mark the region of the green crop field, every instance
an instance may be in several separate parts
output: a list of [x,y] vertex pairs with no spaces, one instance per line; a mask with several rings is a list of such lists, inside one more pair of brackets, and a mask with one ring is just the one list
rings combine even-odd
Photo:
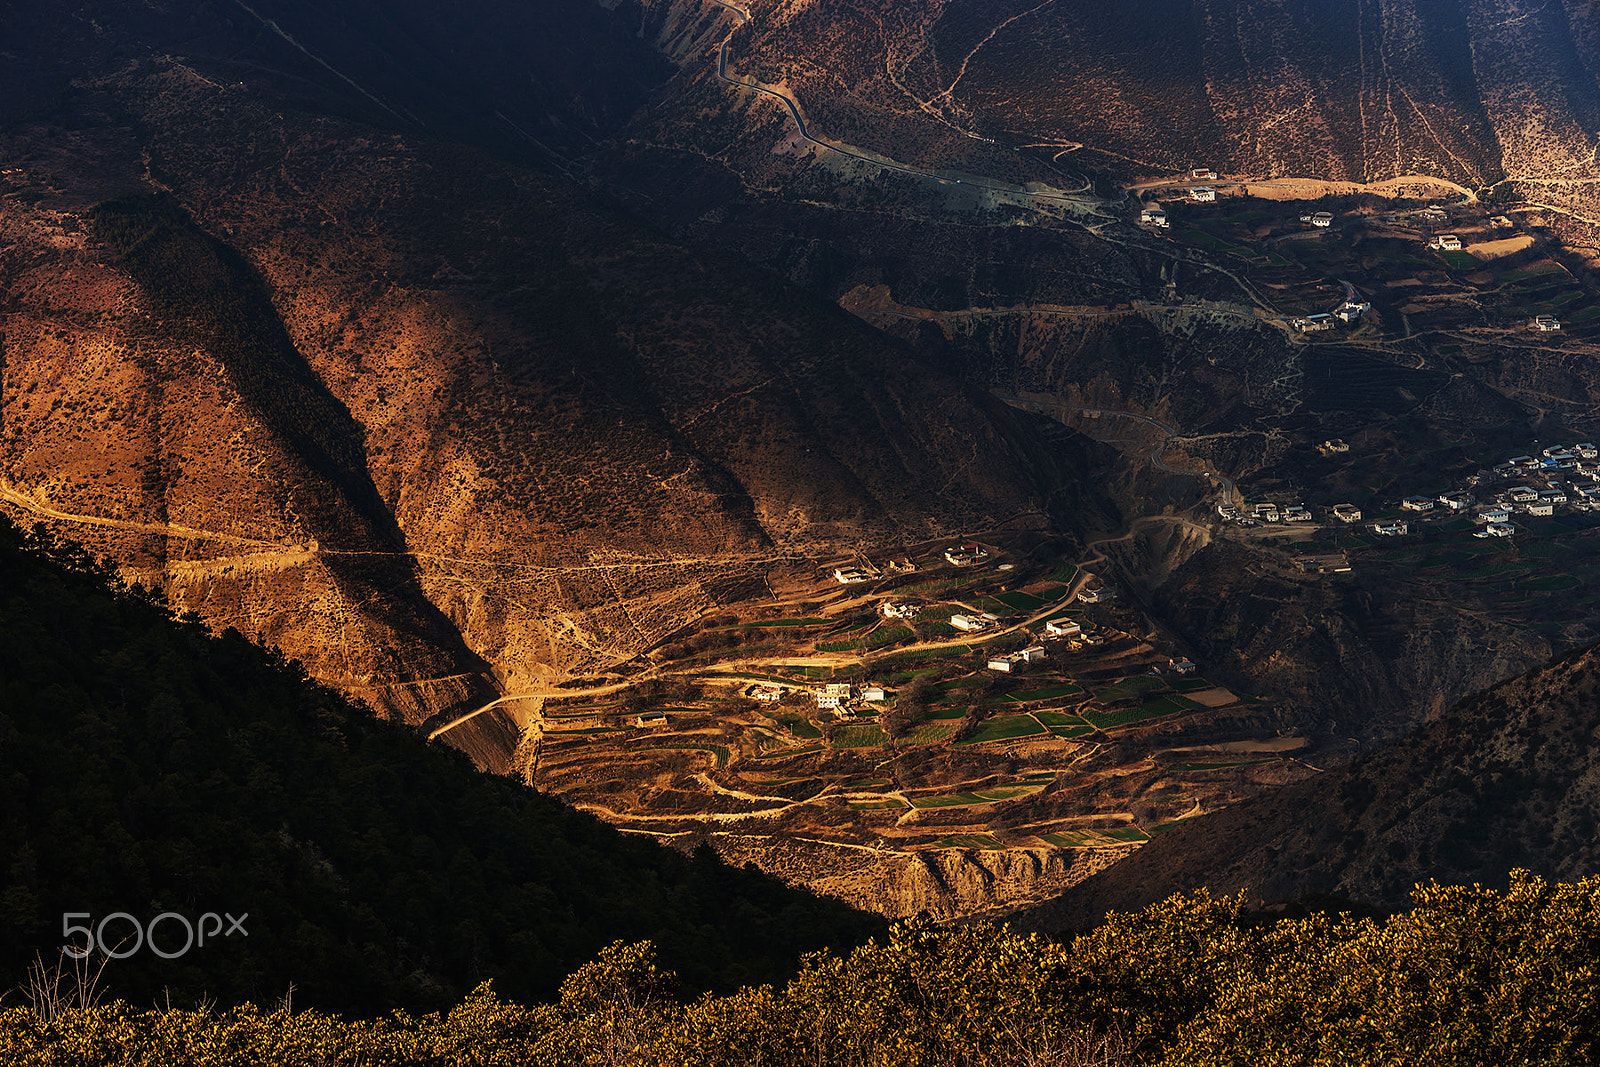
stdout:
[[1009,607],[1021,611],[1034,611],[1044,606],[1046,602],[1038,597],[1028,593],[1019,591],[1014,591],[997,594],[995,599]]
[[943,707],[931,709],[925,717],[926,720],[935,721],[943,721],[958,720],[964,717],[969,709],[965,706],[959,707]]
[[946,740],[954,734],[958,725],[954,723],[930,723],[918,724],[904,735],[907,742],[920,745],[937,743]]
[[1053,726],[1049,728],[1052,735],[1058,738],[1068,740],[1075,740],[1096,732],[1095,728],[1085,723],[1075,725]]
[[876,724],[858,724],[840,728],[836,733],[833,741],[834,747],[839,749],[862,748],[887,744],[888,738],[882,727]]
[[1213,687],[1213,683],[1202,677],[1196,676],[1192,677],[1175,679],[1170,684],[1173,689],[1182,692],[1194,691]]
[[773,717],[775,721],[781,724],[797,736],[809,739],[819,739],[823,736],[821,730],[804,717],[799,715],[784,715]]
[[992,802],[972,792],[909,798],[911,806],[917,809],[938,809],[943,808],[981,805]]
[[985,721],[974,735],[956,744],[969,745],[993,741],[1041,735],[1047,732],[1043,726],[1031,716],[1019,715],[1015,716],[999,716]]
[[884,810],[895,810],[907,808],[906,802],[898,798],[885,798],[881,800],[867,801],[848,801],[848,807],[853,810],[865,811]]
[[1165,716],[1178,711],[1191,709],[1198,705],[1181,697],[1170,696],[1157,699],[1139,706],[1103,712],[1090,709],[1082,713],[1085,720],[1099,729],[1109,729]]
[[1504,281],[1518,281],[1544,274],[1555,272],[1563,272],[1563,268],[1553,262],[1546,260],[1521,269],[1506,272],[1503,276]]
[[1040,711],[1034,713],[1033,717],[1047,726],[1060,726],[1083,725],[1083,720],[1078,714],[1056,711]]

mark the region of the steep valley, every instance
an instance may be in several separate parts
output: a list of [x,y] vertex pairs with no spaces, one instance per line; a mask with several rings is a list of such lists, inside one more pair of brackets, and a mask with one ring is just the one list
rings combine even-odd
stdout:
[[[717,851],[885,914],[995,915],[1044,901],[1196,818],[1314,777],[1436,719],[1463,698],[1600,637],[1588,584],[1600,576],[1584,458],[1553,472],[1543,459],[1600,434],[1600,249],[1594,236],[1600,45],[1589,6],[1444,0],[1275,6],[1236,0],[1144,3],[1102,19],[1053,4],[630,0],[478,5],[462,20],[410,3],[329,12],[288,0],[226,10],[183,0],[163,16],[90,0],[6,15],[27,51],[0,56],[7,81],[30,82],[0,123],[0,511],[75,539],[215,630],[231,627],[300,659],[312,676],[632,833]],[[1440,495],[1470,489],[1485,508],[1535,480],[1562,502],[1496,540]],[[854,687],[844,711],[820,700],[828,684]],[[994,667],[1037,641],[1047,657]],[[1396,541],[1372,523],[1412,522]],[[992,616],[973,637],[955,619]]]

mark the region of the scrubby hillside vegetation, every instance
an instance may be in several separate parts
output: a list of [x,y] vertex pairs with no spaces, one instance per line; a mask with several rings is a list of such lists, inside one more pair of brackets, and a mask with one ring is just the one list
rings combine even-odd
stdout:
[[352,1023],[314,1011],[140,1011],[123,1005],[66,1013],[48,1025],[20,1007],[0,1015],[0,1055],[7,1063],[204,1065],[265,1062],[292,1067],[329,1064],[748,1065],[1116,1065],[1326,1064],[1331,1065],[1591,1064],[1600,1044],[1600,1002],[1594,997],[1594,970],[1600,956],[1600,879],[1554,886],[1518,872],[1507,894],[1473,888],[1417,887],[1414,911],[1385,922],[1319,915],[1264,924],[1252,921],[1237,898],[1175,897],[1138,914],[1118,916],[1069,947],[987,926],[940,929],[916,920],[847,955],[817,953],[793,982],[682,1002],[650,945],[615,943],[565,981],[556,1002],[526,1009],[501,1000],[485,986],[447,1014]]
[[1132,909],[1196,885],[1227,893],[1247,891],[1256,899],[1274,903],[1322,893],[1394,907],[1406,902],[1410,885],[1424,878],[1503,885],[1506,870],[1523,867],[1552,880],[1575,880],[1600,868],[1595,836],[1597,784],[1596,737],[1600,735],[1600,648],[1591,645],[1473,696],[1403,740],[1335,770],[1187,823],[1115,869],[1098,875],[1023,918],[1028,926],[1056,930],[1090,924],[1107,911]]
[[[878,923],[838,903],[791,890],[773,877],[725,866],[708,850],[691,858],[621,834],[510,778],[480,774],[462,754],[371,716],[364,707],[310,681],[299,665],[230,631],[218,638],[141,592],[121,590],[80,548],[0,522],[0,932],[0,984],[13,985],[38,954],[55,957],[65,913],[127,913],[142,924],[167,911],[195,920],[205,913],[248,914],[247,937],[221,937],[167,962],[146,949],[110,964],[103,977],[107,993],[145,1004],[156,997],[276,1000],[293,985],[300,1004],[357,1013],[441,1008],[488,978],[508,994],[529,1000],[550,995],[564,976],[616,936],[653,939],[690,989],[782,980],[806,950],[861,941]],[[28,1056],[0,1055],[3,1064],[31,1062]]]

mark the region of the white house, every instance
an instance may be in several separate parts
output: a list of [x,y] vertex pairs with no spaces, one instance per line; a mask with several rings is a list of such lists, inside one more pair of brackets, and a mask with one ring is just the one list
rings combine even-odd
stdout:
[[864,702],[882,702],[886,700],[887,696],[886,692],[882,687],[870,685],[862,689],[861,698]]
[[1574,445],[1572,450],[1585,459],[1594,459],[1600,456],[1600,451],[1595,444],[1586,442]]
[[1509,520],[1511,513],[1509,509],[1504,507],[1489,507],[1480,511],[1475,521],[1482,523],[1491,524],[1505,523]]
[[1310,219],[1311,225],[1322,228],[1330,228],[1334,217],[1330,212],[1317,212],[1312,215]]
[[1327,312],[1312,315],[1294,319],[1291,324],[1301,332],[1318,332],[1333,329],[1333,316]]
[[978,632],[989,629],[992,623],[988,620],[981,617],[958,614],[950,617],[950,625],[961,631],[970,632]]
[[1313,522],[1313,516],[1309,509],[1301,505],[1290,505],[1283,510],[1283,521],[1291,523],[1298,522]]
[[1370,302],[1355,302],[1347,301],[1333,313],[1345,323],[1351,323],[1357,321],[1361,315],[1370,310],[1371,306]]
[[1023,662],[1032,663],[1045,659],[1047,655],[1045,647],[1037,644],[1029,646],[1014,654]]
[[1013,671],[1014,667],[1014,661],[1008,656],[998,656],[988,660],[987,665],[988,669],[1009,673]]
[[1062,638],[1074,637],[1081,634],[1082,628],[1079,623],[1065,619],[1060,620],[1052,620],[1045,623],[1044,631],[1048,636]]
[[945,551],[944,556],[949,563],[956,566],[969,566],[974,565],[988,558],[989,554],[987,550],[976,544],[967,544],[954,547]]
[[1116,593],[1114,589],[1105,586],[1082,589],[1079,594],[1078,599],[1085,603],[1097,603],[1109,601],[1115,597]]
[[1404,498],[1401,505],[1403,509],[1419,512],[1427,512],[1433,510],[1436,505],[1434,499],[1418,496]]
[[1186,658],[1182,658],[1172,661],[1172,671],[1181,674],[1191,674],[1196,671],[1197,665]]
[[1446,251],[1459,251],[1463,248],[1460,236],[1452,234],[1434,236],[1430,244],[1430,248]]
[[1535,331],[1542,332],[1560,331],[1562,327],[1560,321],[1553,316],[1545,315],[1540,315],[1535,317],[1531,325]]
[[903,619],[915,617],[918,609],[915,605],[907,604],[896,604],[892,602],[884,602],[879,609],[885,618],[896,619]]
[[1539,501],[1542,502],[1556,504],[1564,504],[1568,503],[1568,496],[1564,491],[1557,489],[1547,489],[1539,492]]
[[1372,529],[1381,536],[1401,536],[1407,534],[1409,529],[1407,522],[1403,520],[1389,520],[1374,523]]
[[1357,507],[1348,503],[1335,505],[1331,512],[1334,518],[1346,523],[1352,523],[1360,521],[1362,517],[1362,511]]
[[666,725],[667,720],[666,715],[658,711],[646,711],[638,714],[635,720],[636,727],[646,728]]
[[1538,491],[1526,486],[1519,486],[1508,489],[1505,494],[1508,499],[1515,503],[1525,503],[1534,501],[1538,499]]
[[1514,533],[1514,529],[1511,525],[1503,523],[1491,523],[1485,527],[1483,533],[1489,536],[1496,537],[1510,537]]
[[1452,511],[1464,511],[1473,504],[1473,496],[1464,492],[1457,491],[1441,494],[1438,499],[1439,503]]
[[1188,190],[1190,197],[1197,202],[1214,202],[1216,199],[1216,193],[1214,189],[1210,187],[1195,187]]
[[818,708],[836,708],[850,699],[852,694],[852,687],[847,683],[827,683],[815,691],[816,704]]
[[841,584],[856,584],[869,581],[871,576],[858,568],[837,568],[833,573],[836,580]]
[[1272,523],[1279,522],[1280,514],[1277,504],[1266,502],[1257,504],[1254,508],[1254,516],[1257,520]]
[[783,691],[779,686],[763,685],[753,689],[751,695],[755,700],[763,702],[777,702],[782,699]]
[[1189,176],[1190,180],[1215,180],[1218,176],[1214,170],[1207,168],[1196,168],[1191,170]]
[[1141,211],[1139,222],[1161,228],[1170,228],[1170,222],[1165,210],[1158,208],[1146,208]]
[[1524,512],[1530,516],[1535,517],[1549,517],[1553,515],[1553,504],[1545,502],[1533,502],[1523,506]]

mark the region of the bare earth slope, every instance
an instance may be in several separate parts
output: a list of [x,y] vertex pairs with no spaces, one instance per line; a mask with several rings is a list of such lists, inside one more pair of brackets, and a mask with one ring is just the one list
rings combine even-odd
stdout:
[[734,39],[737,67],[792,90],[821,129],[849,141],[904,155],[918,139],[927,158],[950,158],[961,141],[1032,147],[1037,161],[1080,150],[1092,166],[1170,170],[1201,164],[1230,172],[1368,182],[1420,172],[1480,187],[1505,177],[1589,175],[1599,99],[1592,7],[1577,0],[1552,4],[1472,0],[1359,0],[1283,4],[1244,0],[1146,0],[1104,13],[1050,0],[954,0],[915,6],[823,0],[803,5],[753,4],[751,24]]

